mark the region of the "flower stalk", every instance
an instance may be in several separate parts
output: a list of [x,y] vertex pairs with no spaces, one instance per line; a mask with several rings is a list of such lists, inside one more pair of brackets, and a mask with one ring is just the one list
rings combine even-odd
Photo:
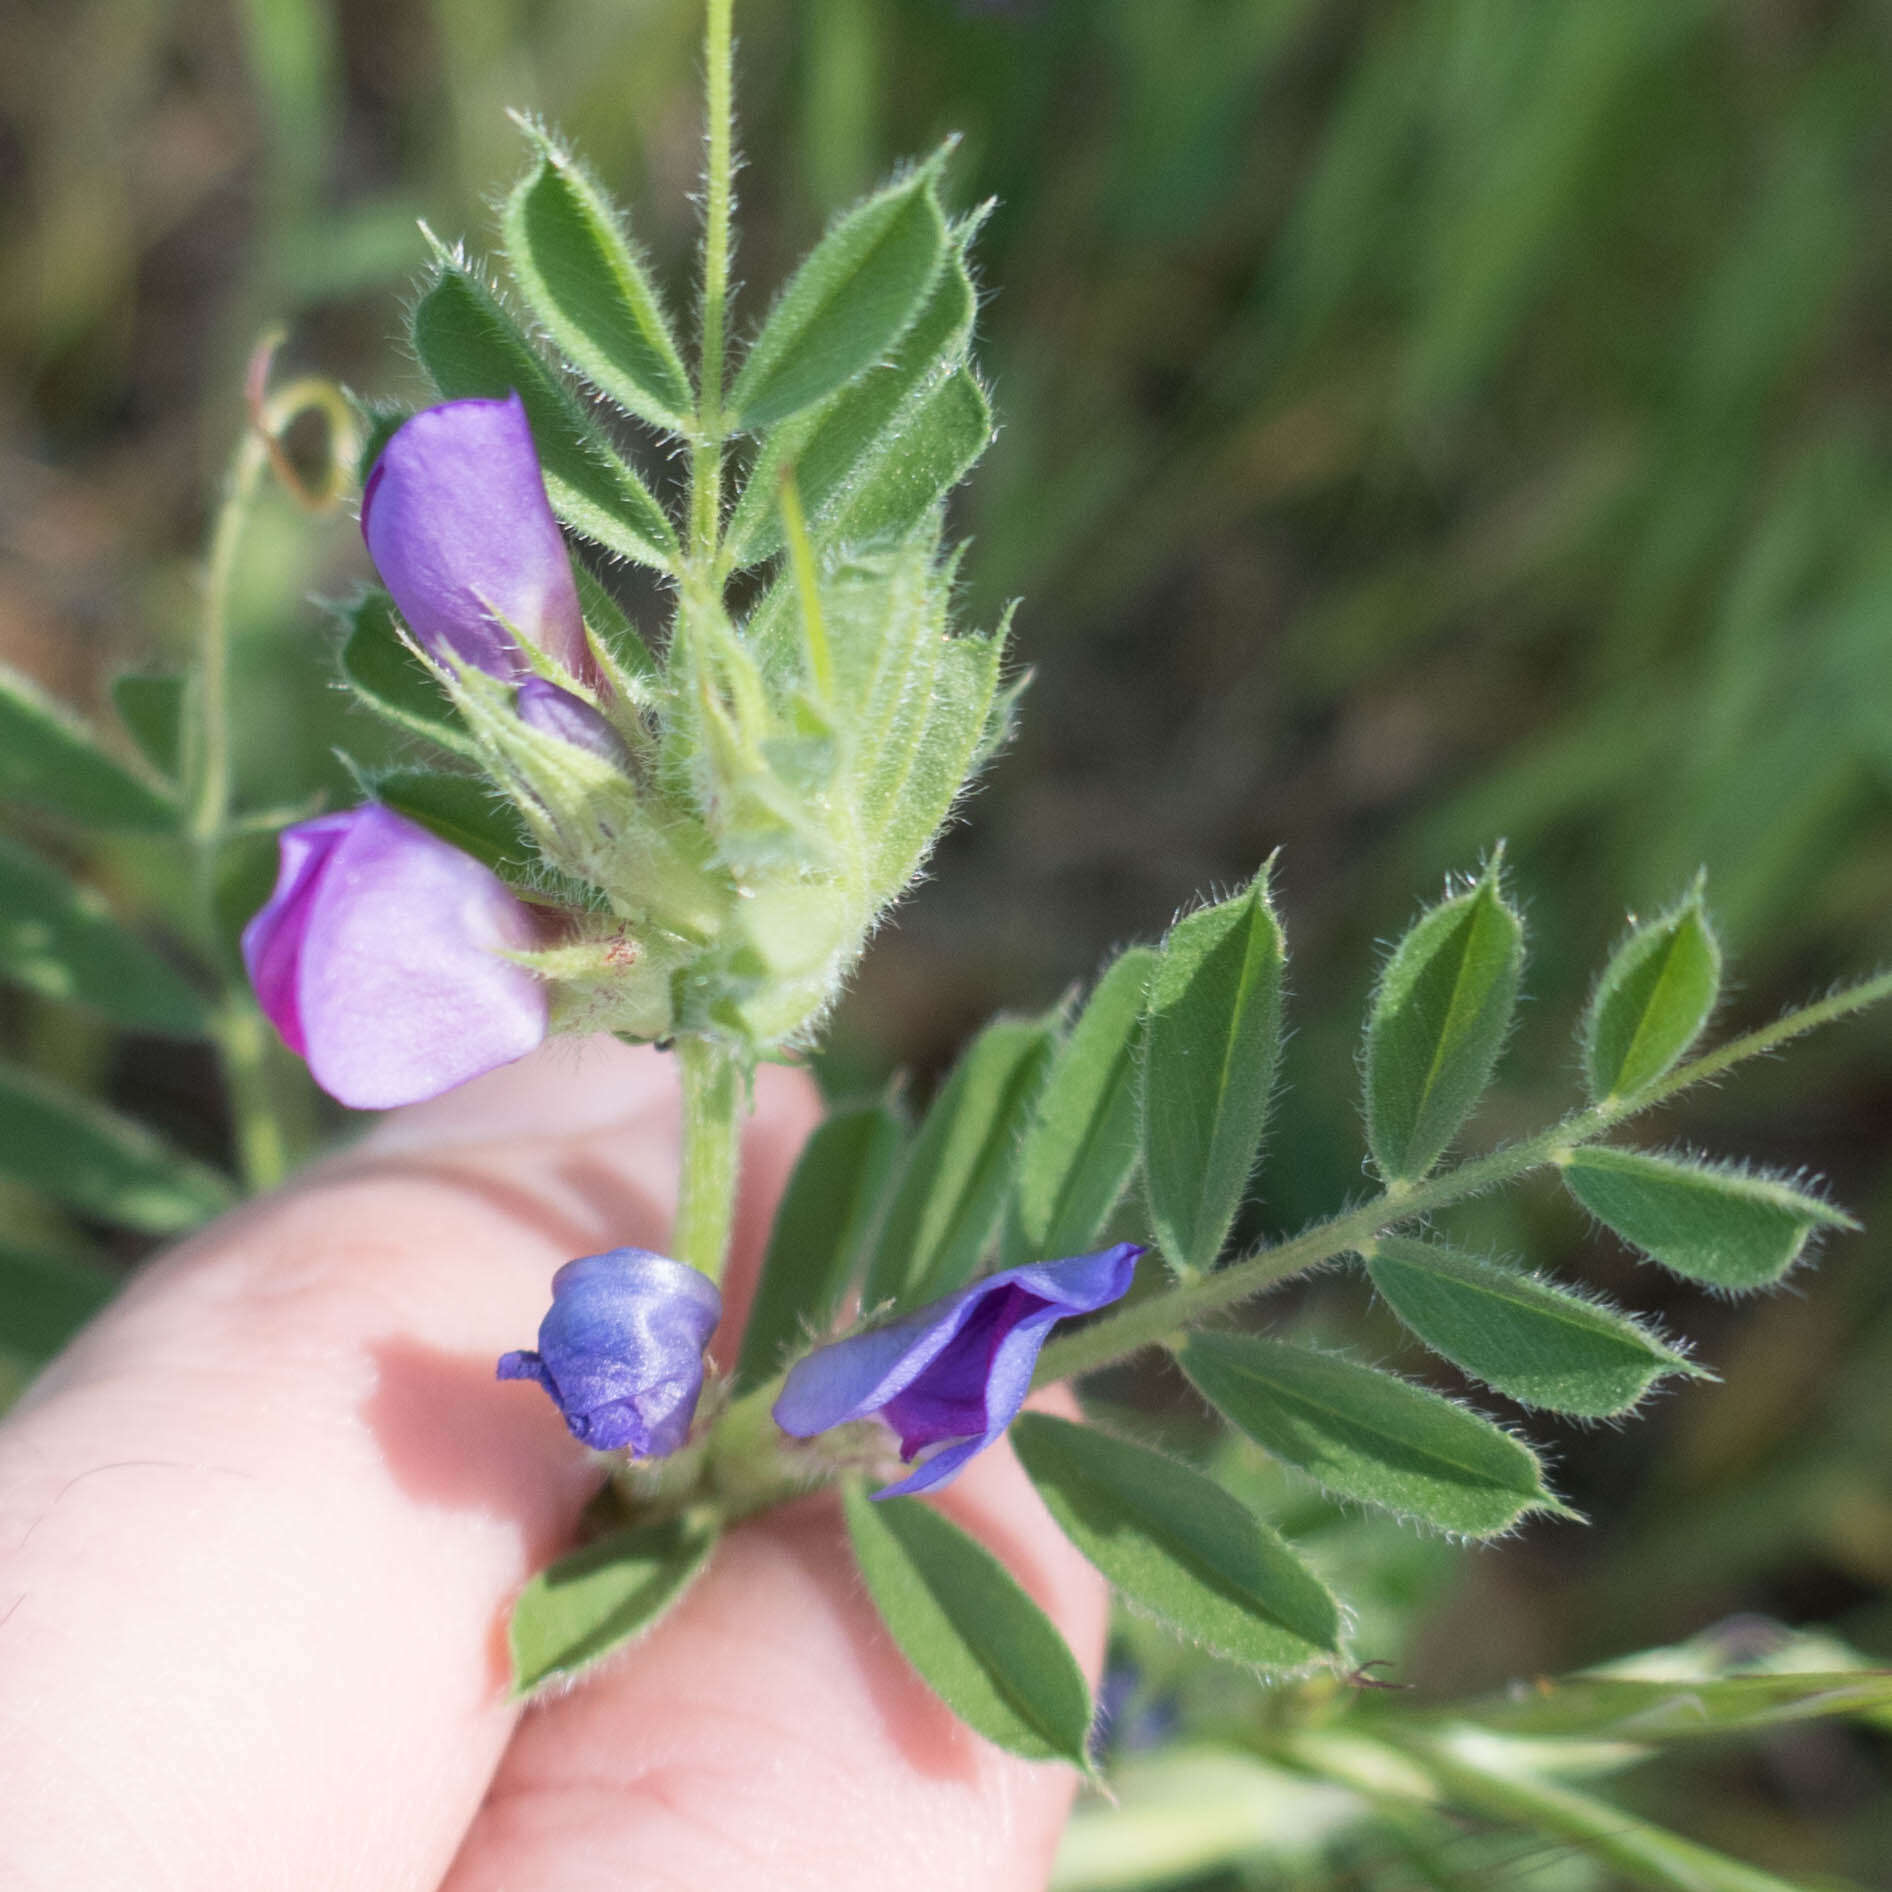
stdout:
[[681,1141],[678,1202],[670,1252],[720,1284],[730,1243],[739,1170],[740,1129],[747,1087],[736,1057],[716,1040],[689,1034],[676,1043],[682,1082]]

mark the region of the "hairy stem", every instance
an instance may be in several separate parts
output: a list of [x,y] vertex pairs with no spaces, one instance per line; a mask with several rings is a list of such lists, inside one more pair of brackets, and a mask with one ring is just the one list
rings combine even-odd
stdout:
[[724,1270],[732,1227],[738,1174],[741,1119],[746,1087],[736,1058],[713,1040],[692,1035],[679,1040],[677,1050],[682,1076],[682,1133],[678,1200],[671,1253],[719,1283]]
[[690,555],[699,570],[707,573],[714,565],[720,528],[722,463],[726,433],[723,407],[733,174],[733,0],[707,0],[705,35],[707,153],[697,431],[692,447],[690,525]]
[[1681,1066],[1639,1093],[1593,1106],[1526,1140],[1499,1148],[1422,1182],[1394,1185],[1363,1204],[1326,1219],[1286,1241],[1099,1320],[1044,1349],[1034,1383],[1041,1386],[1094,1371],[1172,1337],[1338,1255],[1349,1252],[1384,1231],[1561,1160],[1572,1149],[1600,1138],[1625,1120],[1817,1028],[1892,996],[1892,972],[1885,972],[1790,1013]]

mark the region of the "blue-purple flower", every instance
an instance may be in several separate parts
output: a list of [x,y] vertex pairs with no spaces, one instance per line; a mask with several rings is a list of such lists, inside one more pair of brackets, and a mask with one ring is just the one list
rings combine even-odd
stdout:
[[543,1040],[549,1022],[546,988],[535,975],[506,955],[539,944],[532,912],[485,866],[385,807],[370,805],[292,825],[279,835],[280,873],[272,896],[243,930],[242,952],[260,1007],[324,1089],[351,1108],[385,1108],[430,1097],[527,1053]]
[[365,483],[361,519],[363,535],[377,568],[419,645],[438,659],[450,653],[474,667],[508,680],[532,674],[519,643],[526,642],[587,683],[595,680],[567,548],[550,508],[523,404],[516,393],[505,400],[468,399],[439,405],[413,416],[392,435]]
[[1003,1270],[890,1324],[817,1350],[791,1368],[772,1413],[780,1428],[803,1439],[850,1422],[877,1416],[898,1435],[902,1460],[917,1468],[876,1495],[882,1498],[940,1488],[1001,1435],[1023,1405],[1043,1343],[1058,1320],[1095,1311],[1127,1293],[1142,1247],[1125,1243],[1094,1254]]
[[554,1400],[574,1437],[597,1451],[627,1449],[638,1456],[659,1457],[676,1451],[686,1441],[703,1384],[703,1350],[721,1315],[721,1296],[716,1286],[700,1271],[650,1250],[626,1247],[570,1261],[554,1274],[552,1305],[540,1327],[538,1349],[508,1352],[498,1361],[498,1378],[536,1380]]

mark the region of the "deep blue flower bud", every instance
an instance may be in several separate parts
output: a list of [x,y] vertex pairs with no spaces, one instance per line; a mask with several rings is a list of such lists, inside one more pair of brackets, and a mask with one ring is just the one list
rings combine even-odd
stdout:
[[540,1327],[538,1350],[508,1352],[497,1362],[499,1379],[531,1379],[546,1388],[576,1439],[599,1451],[627,1449],[637,1456],[660,1457],[676,1451],[687,1438],[703,1383],[703,1350],[721,1315],[721,1293],[706,1276],[684,1264],[648,1250],[626,1247],[574,1260],[561,1267],[552,1279],[553,1302]]
[[895,1430],[905,1463],[927,1454],[910,1475],[876,1494],[882,1498],[938,1488],[1001,1435],[1024,1403],[1044,1340],[1058,1320],[1095,1311],[1127,1293],[1142,1246],[1121,1244],[1093,1254],[1004,1270],[893,1323],[819,1349],[791,1368],[772,1414],[784,1432],[806,1438],[853,1421],[877,1416]]

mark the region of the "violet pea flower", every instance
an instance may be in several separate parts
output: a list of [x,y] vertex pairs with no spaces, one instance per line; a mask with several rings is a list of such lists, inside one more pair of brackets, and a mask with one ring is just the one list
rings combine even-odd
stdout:
[[534,1380],[552,1397],[573,1436],[597,1451],[628,1449],[637,1456],[660,1457],[676,1451],[686,1441],[703,1384],[703,1350],[721,1315],[721,1296],[716,1286],[696,1269],[652,1251],[629,1246],[567,1262],[552,1278],[552,1305],[540,1327],[538,1349],[507,1352],[498,1362],[498,1379]]
[[414,415],[389,438],[365,484],[361,515],[362,533],[377,569],[419,645],[438,660],[450,652],[471,666],[508,680],[532,674],[518,641],[528,642],[577,677],[595,681],[567,548],[549,504],[523,403],[515,392],[504,400],[469,399],[445,403]]
[[910,1475],[874,1494],[884,1498],[935,1489],[951,1481],[971,1458],[996,1441],[1020,1410],[1049,1329],[1063,1318],[1094,1312],[1127,1293],[1143,1246],[1125,1243],[1092,1254],[1003,1270],[888,1325],[818,1349],[792,1367],[772,1411],[777,1425],[792,1436],[807,1438],[852,1421],[878,1416],[898,1434],[903,1462],[920,1461]]
[[548,1000],[542,981],[504,954],[538,944],[531,911],[484,865],[385,807],[373,804],[292,825],[279,836],[280,868],[275,890],[241,935],[243,957],[261,1008],[324,1089],[351,1108],[378,1109],[429,1098],[533,1050],[547,1033]]

